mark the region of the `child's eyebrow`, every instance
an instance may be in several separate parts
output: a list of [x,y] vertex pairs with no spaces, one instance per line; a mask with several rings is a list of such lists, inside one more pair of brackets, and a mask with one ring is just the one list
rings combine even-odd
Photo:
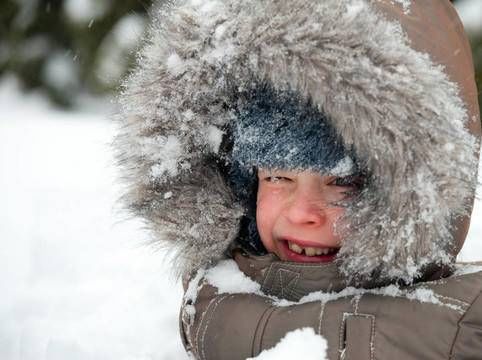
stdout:
[[279,174],[283,174],[287,175],[291,174],[292,175],[297,174],[301,171],[286,170],[282,169],[261,169],[261,167],[258,171],[258,173],[272,174],[274,173]]

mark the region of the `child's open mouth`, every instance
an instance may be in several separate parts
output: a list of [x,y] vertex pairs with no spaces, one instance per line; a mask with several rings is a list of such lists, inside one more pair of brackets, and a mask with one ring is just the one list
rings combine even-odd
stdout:
[[333,261],[340,248],[331,247],[315,246],[308,246],[300,241],[294,241],[285,239],[281,239],[280,242],[282,250],[288,261],[301,262],[319,262],[324,263]]

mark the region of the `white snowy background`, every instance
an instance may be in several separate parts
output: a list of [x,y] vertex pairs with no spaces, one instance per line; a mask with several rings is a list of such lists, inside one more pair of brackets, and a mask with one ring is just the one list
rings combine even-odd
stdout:
[[[63,112],[53,108],[41,94],[23,94],[14,78],[6,77],[0,81],[0,353],[1,360],[86,360],[95,359],[138,360],[187,359],[179,339],[177,318],[182,293],[180,284],[172,277],[164,254],[144,246],[147,238],[140,222],[123,218],[116,201],[120,191],[110,145],[116,128],[109,119],[110,107],[86,101],[84,107],[74,112]],[[458,259],[465,261],[482,260],[482,202],[477,200],[468,239]],[[482,26],[480,19],[482,0],[465,0],[458,8],[468,28]]]

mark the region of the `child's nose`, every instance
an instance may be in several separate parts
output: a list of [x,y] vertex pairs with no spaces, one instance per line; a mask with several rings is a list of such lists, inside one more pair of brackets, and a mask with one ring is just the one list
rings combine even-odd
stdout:
[[290,221],[295,224],[302,225],[306,225],[317,226],[321,225],[325,222],[327,209],[325,205],[320,201],[314,201],[314,197],[309,194],[297,193],[294,197],[287,210],[287,216]]

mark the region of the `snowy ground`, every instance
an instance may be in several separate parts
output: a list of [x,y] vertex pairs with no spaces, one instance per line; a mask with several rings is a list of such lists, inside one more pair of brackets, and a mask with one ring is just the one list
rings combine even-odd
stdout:
[[[105,114],[66,113],[50,108],[42,97],[22,95],[11,79],[0,83],[0,237],[0,360],[87,360],[94,359],[139,360],[186,359],[177,331],[177,317],[182,289],[170,276],[163,254],[154,253],[142,245],[146,239],[137,222],[124,220],[117,213],[115,202],[119,189],[115,182],[115,171],[110,147],[114,129]],[[468,239],[459,259],[467,261],[482,259],[482,202],[477,202]]]
[[[114,128],[104,111],[66,113],[50,108],[42,97],[22,94],[11,79],[0,82],[0,353],[0,360],[187,360],[178,337],[177,315],[181,296],[181,287],[170,276],[163,254],[154,253],[142,245],[147,238],[136,221],[124,221],[117,213],[116,200],[119,190],[109,144],[112,139]],[[468,240],[458,259],[466,261],[482,259],[482,201],[476,204]],[[481,0],[462,0],[457,7],[468,31],[480,30]],[[93,1],[72,1],[68,4],[97,4]],[[80,17],[83,13],[75,8],[74,13]],[[85,18],[93,18],[94,14],[88,13]]]
[[50,108],[42,98],[21,95],[12,82],[0,84],[0,212],[0,359],[5,360],[115,360],[137,360],[186,359],[177,332],[177,316],[181,295],[181,287],[169,275],[169,268],[162,263],[163,256],[142,246],[146,238],[135,221],[121,222],[122,217],[117,215],[115,173],[109,144],[115,128],[101,115],[59,112]]

